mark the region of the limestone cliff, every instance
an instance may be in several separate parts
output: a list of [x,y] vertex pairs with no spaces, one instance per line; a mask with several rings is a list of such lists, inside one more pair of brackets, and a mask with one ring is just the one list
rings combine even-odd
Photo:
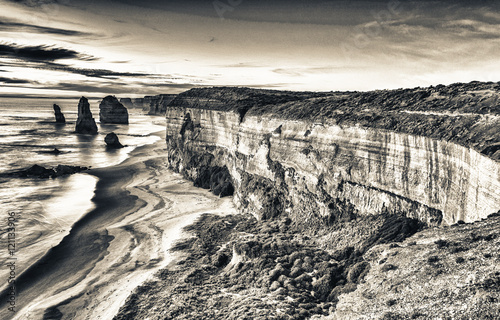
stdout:
[[170,166],[192,180],[211,179],[209,171],[219,167],[228,171],[234,187],[234,201],[241,211],[256,214],[260,220],[287,214],[298,225],[305,227],[320,224],[330,224],[338,220],[349,220],[356,216],[383,213],[394,213],[418,219],[430,225],[451,224],[460,220],[470,222],[478,220],[500,210],[500,165],[496,146],[500,141],[499,85],[495,83],[471,83],[437,87],[360,93],[356,92],[314,93],[255,90],[243,88],[217,88],[193,89],[177,96],[166,108],[168,149]]
[[99,107],[100,109],[100,119],[101,123],[126,124],[128,124],[128,113],[127,108],[123,106],[123,104],[119,102],[117,98],[113,96],[106,96],[101,102]]
[[143,106],[143,111],[144,111],[151,115],[162,114],[164,114],[166,110],[167,106],[176,96],[175,94],[161,94],[159,95],[153,96],[149,96],[145,97],[145,102]]

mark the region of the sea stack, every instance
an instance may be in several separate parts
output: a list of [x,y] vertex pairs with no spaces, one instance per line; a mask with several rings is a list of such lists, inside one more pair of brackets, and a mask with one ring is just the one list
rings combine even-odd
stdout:
[[56,122],[59,123],[65,123],[65,118],[62,112],[61,111],[60,107],[56,104],[54,104],[53,107],[55,114]]
[[120,142],[117,135],[113,132],[112,132],[108,134],[107,134],[104,140],[107,145],[108,148],[114,148],[112,149],[122,148],[124,147]]
[[116,97],[112,96],[106,96],[102,101],[99,106],[100,110],[100,123],[124,124],[128,124],[128,113],[127,108],[124,107],[122,103],[120,103]]
[[78,111],[78,118],[76,124],[75,130],[77,133],[90,134],[97,134],[98,129],[94,119],[91,112],[89,103],[87,98],[83,97],[79,100]]

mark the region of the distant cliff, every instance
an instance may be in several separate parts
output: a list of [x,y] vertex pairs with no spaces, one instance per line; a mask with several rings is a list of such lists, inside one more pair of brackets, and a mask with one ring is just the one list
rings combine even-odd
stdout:
[[167,107],[167,105],[177,96],[174,94],[162,94],[154,96],[149,96],[145,97],[144,101],[143,110],[144,111],[151,115],[159,114],[164,115]]
[[389,91],[316,93],[256,90],[244,88],[212,88],[192,89],[177,96],[166,106],[168,154],[170,166],[194,181],[213,179],[214,168],[227,171],[234,186],[234,201],[241,211],[252,213],[262,220],[287,214],[298,225],[306,227],[310,225],[328,224],[340,219],[351,219],[356,216],[383,213],[395,213],[418,219],[430,225],[451,224],[461,220],[470,222],[478,220],[500,210],[500,98],[500,85],[496,83],[474,83]]
[[177,96],[174,94],[159,94],[161,95],[150,96],[146,96],[143,98],[121,98],[119,102],[128,108],[134,108],[141,109],[148,114],[153,115],[161,115],[165,114],[166,109],[167,105]]

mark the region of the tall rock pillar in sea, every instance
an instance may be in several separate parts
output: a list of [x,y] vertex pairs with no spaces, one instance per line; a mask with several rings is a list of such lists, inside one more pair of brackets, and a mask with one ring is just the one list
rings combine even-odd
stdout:
[[127,108],[123,106],[123,104],[119,102],[117,98],[113,96],[106,96],[102,101],[99,106],[100,110],[100,122],[103,123],[124,124],[128,124],[128,113]]
[[53,107],[55,115],[56,121],[58,123],[65,123],[65,118],[62,112],[61,111],[60,107],[56,104],[54,104]]
[[76,124],[75,130],[77,133],[90,134],[97,134],[98,129],[94,119],[91,112],[89,103],[87,98],[83,97],[79,100],[78,109],[78,118]]

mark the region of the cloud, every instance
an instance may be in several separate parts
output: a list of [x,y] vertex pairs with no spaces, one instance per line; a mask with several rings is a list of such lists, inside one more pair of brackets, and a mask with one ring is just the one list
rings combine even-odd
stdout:
[[85,92],[109,94],[155,94],[161,93],[154,87],[159,87],[163,89],[167,88],[172,90],[181,91],[187,90],[192,88],[196,85],[190,84],[186,84],[166,83],[153,87],[144,86],[140,87],[130,86],[126,83],[117,83],[113,82],[105,83],[86,83],[82,84],[76,83],[63,82],[56,85],[48,87],[41,87],[38,89],[44,89],[68,91]]
[[272,70],[272,72],[279,74],[290,76],[303,76],[307,74],[329,74],[333,73],[337,71],[342,71],[365,68],[365,66],[360,65],[356,66],[330,66],[310,67],[306,67],[284,68],[277,68]]
[[70,1],[68,0],[21,0],[8,0],[11,2],[23,4],[29,7],[37,7],[46,5],[63,3],[67,3]]
[[147,77],[152,75],[144,73],[122,72],[118,72],[110,70],[104,69],[98,69],[78,68],[57,63],[46,63],[40,68],[55,71],[63,71],[83,75],[89,77],[99,78],[103,78],[114,77],[114,78],[121,77]]
[[50,34],[68,36],[88,36],[92,34],[73,30],[54,28],[34,25],[16,22],[10,22],[3,20],[5,21],[0,21],[0,31],[17,31],[15,32],[23,31],[21,32],[39,33]]
[[0,43],[0,58],[13,58],[31,61],[51,61],[65,59],[75,59],[88,61],[97,60],[94,57],[77,52],[73,50],[48,46],[22,46],[15,44],[10,44]]
[[217,67],[232,68],[256,68],[265,67],[264,65],[250,62],[241,62],[241,63],[222,65],[216,65]]
[[21,79],[9,78],[4,77],[0,77],[0,83],[11,84],[31,84],[32,82],[28,80]]

